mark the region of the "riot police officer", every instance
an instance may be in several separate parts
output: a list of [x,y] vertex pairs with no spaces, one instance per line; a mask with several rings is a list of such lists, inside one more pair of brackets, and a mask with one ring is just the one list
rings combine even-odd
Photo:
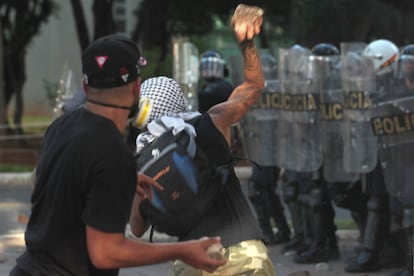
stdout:
[[414,44],[410,44],[405,46],[401,49],[400,55],[399,70],[399,76],[397,76],[401,79],[402,85],[403,93],[410,95],[408,94],[414,95]]
[[[277,116],[273,117],[277,111],[263,103],[262,99],[266,99],[270,95],[278,93],[278,66],[276,58],[269,52],[261,52],[260,59],[265,81],[265,87],[262,94],[263,98],[253,107],[241,122],[241,128],[244,139],[244,148],[247,157],[259,165],[252,167],[252,174],[248,182],[249,199],[253,206],[256,213],[259,225],[265,237],[266,243],[272,245],[283,243],[289,241],[290,237],[290,230],[284,213],[284,209],[279,196],[276,190],[278,183],[280,170],[275,164],[275,154],[271,149],[275,148],[277,143],[277,139],[268,133],[276,133],[272,131],[277,123]],[[273,226],[277,227],[277,232],[274,232]]]
[[[249,189],[249,198],[256,212],[259,225],[265,237],[266,244],[275,245],[289,241],[291,232],[284,213],[284,209],[279,196],[276,191],[280,170],[277,166],[253,166],[252,174],[248,181]],[[273,222],[277,228],[277,232],[275,234],[273,228]]]
[[[306,186],[301,187],[302,193],[299,193],[298,200],[301,211],[305,237],[306,249],[297,252],[293,259],[294,263],[314,263],[339,258],[339,250],[336,235],[336,226],[334,222],[334,217],[335,213],[332,204],[328,191],[327,183],[323,177],[323,170],[322,169],[315,171],[299,183]],[[316,89],[321,89],[320,82],[321,74],[330,74],[334,67],[330,68],[332,59],[339,60],[339,52],[337,48],[331,44],[325,43],[321,43],[314,46],[309,57],[309,67],[313,69],[308,71],[309,77],[309,82],[314,84]],[[326,66],[327,71],[319,71],[321,65]]]
[[226,66],[226,61],[218,51],[212,50],[208,50],[202,54],[199,66],[199,71],[203,81],[201,88],[198,92],[199,112],[205,112],[212,106],[218,103],[226,101],[230,95],[233,90],[232,86],[229,82],[225,80],[228,74],[228,70]]
[[[386,247],[391,249],[390,238],[390,224],[389,195],[386,188],[383,171],[380,162],[377,162],[375,168],[370,172],[364,175],[364,179],[366,182],[366,188],[365,192],[368,196],[367,205],[367,216],[362,237],[360,251],[346,263],[345,272],[367,272],[379,270],[381,266],[380,257],[384,252]],[[390,40],[380,39],[372,42],[364,49],[363,56],[372,61],[372,65],[377,77],[376,82],[375,94],[372,101],[377,102],[385,100],[389,98],[395,84],[393,68],[398,57],[398,48]],[[386,257],[390,263],[392,260],[392,255]]]
[[[226,61],[220,52],[215,50],[208,50],[201,54],[199,66],[199,72],[202,79],[201,87],[198,92],[198,110],[201,112],[207,112],[208,109],[213,106],[228,99],[233,90],[232,84],[228,81],[226,79],[229,73],[226,63]],[[242,155],[242,146],[238,127],[238,124],[232,127],[230,131],[231,133],[231,146],[233,154],[238,155]]]
[[[381,149],[380,154],[381,161],[385,166],[384,170],[388,191],[390,195],[390,203],[391,221],[390,234],[398,244],[403,262],[402,270],[392,275],[395,276],[405,276],[412,275],[413,271],[413,239],[414,217],[414,189],[412,189],[412,172],[410,175],[410,169],[413,165],[412,156],[414,149],[413,139],[414,131],[396,133],[395,137],[399,139],[400,145],[390,146],[380,135],[380,143],[384,145]],[[414,112],[414,43],[401,48],[397,76],[400,82],[390,105],[393,107],[398,106],[404,107],[402,109],[388,108],[382,108],[384,117],[404,114],[406,112]],[[407,137],[408,139],[402,138]]]

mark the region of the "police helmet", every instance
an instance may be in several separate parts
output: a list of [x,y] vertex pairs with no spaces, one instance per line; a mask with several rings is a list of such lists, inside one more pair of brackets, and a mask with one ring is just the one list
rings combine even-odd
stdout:
[[310,50],[298,44],[294,44],[289,50],[288,55],[288,70],[289,72],[299,74],[306,70],[306,63],[304,62],[307,58],[310,53]]
[[227,77],[228,73],[228,69],[227,69],[225,60],[222,56],[218,51],[211,50],[204,52],[201,56],[201,58],[199,68],[201,77],[205,79],[220,78]]
[[402,76],[410,79],[414,79],[414,44],[410,44],[405,46],[401,49],[400,54],[401,72]]
[[339,50],[334,45],[327,43],[319,43],[313,47],[311,51],[312,53],[312,55],[319,56],[335,56],[339,55]]
[[395,61],[397,61],[399,55],[399,51],[396,45],[392,42],[388,40],[384,39],[380,39],[372,42],[365,48],[363,52],[363,56],[371,60],[374,69],[377,75],[383,75],[392,72]]

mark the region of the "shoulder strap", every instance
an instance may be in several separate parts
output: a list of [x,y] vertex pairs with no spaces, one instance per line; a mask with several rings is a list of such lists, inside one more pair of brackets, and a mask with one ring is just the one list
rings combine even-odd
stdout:
[[189,138],[189,142],[187,147],[187,151],[188,153],[192,158],[195,157],[196,151],[196,143],[193,135],[187,131]]

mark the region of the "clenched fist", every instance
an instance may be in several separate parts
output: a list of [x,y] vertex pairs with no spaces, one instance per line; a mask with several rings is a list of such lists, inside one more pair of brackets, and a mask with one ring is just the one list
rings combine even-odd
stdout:
[[236,9],[231,19],[231,25],[236,36],[239,42],[246,40],[253,40],[254,36],[260,34],[260,28],[263,22],[263,13],[264,13],[262,9],[258,7],[245,5],[243,4],[239,4]]

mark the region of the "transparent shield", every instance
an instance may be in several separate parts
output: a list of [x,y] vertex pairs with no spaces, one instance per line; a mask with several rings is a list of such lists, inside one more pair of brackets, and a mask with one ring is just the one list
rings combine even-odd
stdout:
[[319,94],[319,114],[323,153],[322,176],[324,180],[332,183],[354,181],[359,178],[359,174],[346,172],[344,168],[344,157],[343,153],[344,143],[344,129],[343,114],[344,94],[341,85],[341,78],[340,71],[339,56],[310,56],[309,65],[312,72],[311,78],[315,87]]
[[184,95],[187,101],[187,105],[188,109],[193,111],[198,110],[198,99],[197,94],[199,75],[199,55],[198,50],[196,46],[190,42],[177,39],[173,44],[173,77],[180,85],[184,93]]
[[366,45],[362,43],[341,43],[341,62],[342,84],[344,92],[343,120],[344,122],[344,145],[343,149],[345,170],[351,173],[366,173],[372,171],[377,163],[377,138],[374,134],[370,125],[371,112],[373,105],[373,98],[377,91],[376,79],[371,62],[363,58],[361,54]]
[[273,166],[277,165],[277,158],[279,155],[278,140],[278,134],[280,130],[280,109],[278,104],[280,97],[279,81],[267,79],[266,82],[266,86],[260,98],[256,103],[240,122],[244,147],[247,157],[261,165],[269,166]]
[[309,78],[309,69],[307,63],[310,51],[307,49],[295,46],[288,49],[280,49],[279,54],[279,60],[283,61],[283,65],[280,65],[281,93],[281,119],[279,137],[278,137],[280,153],[278,160],[279,166],[289,170],[300,172],[312,172],[318,170],[322,163],[322,150],[318,112],[317,95],[316,87]]
[[[383,168],[384,178],[388,189],[391,195],[399,198],[404,202],[412,204],[414,201],[414,187],[413,183],[414,175],[414,105],[414,96],[397,98],[377,104],[373,111],[372,128],[379,141],[379,159]],[[397,96],[398,92],[393,95]],[[404,96],[404,93],[399,94]]]

